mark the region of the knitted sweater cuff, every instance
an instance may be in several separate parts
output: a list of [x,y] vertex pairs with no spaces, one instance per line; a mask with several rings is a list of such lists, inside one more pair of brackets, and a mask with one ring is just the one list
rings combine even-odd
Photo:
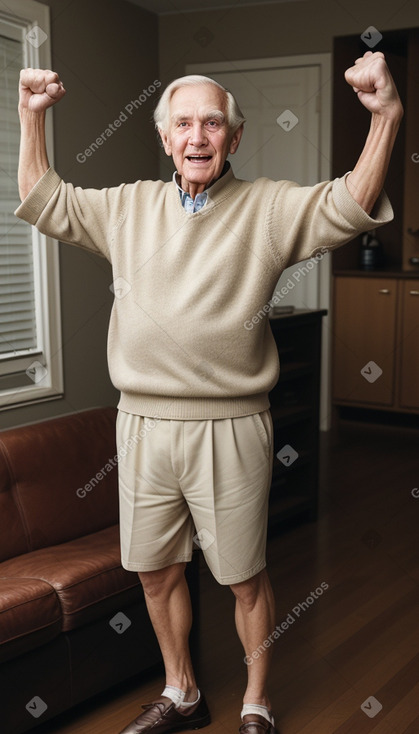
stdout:
[[15,216],[25,220],[32,225],[35,225],[46,204],[50,199],[61,182],[61,178],[54,169],[50,167],[34,186],[24,200],[14,212]]
[[386,193],[382,190],[376,202],[370,215],[368,215],[360,205],[355,200],[350,193],[346,184],[346,179],[350,171],[342,177],[334,180],[332,189],[334,201],[337,208],[341,214],[354,228],[359,229],[369,230],[391,221],[394,217],[393,209]]

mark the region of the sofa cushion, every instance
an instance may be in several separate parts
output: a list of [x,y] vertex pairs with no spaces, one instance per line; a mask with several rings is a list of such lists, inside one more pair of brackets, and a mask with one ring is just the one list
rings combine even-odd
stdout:
[[119,526],[116,525],[93,534],[63,544],[42,549],[3,562],[0,566],[0,575],[4,577],[15,577],[41,579],[54,589],[60,603],[62,615],[62,630],[67,631],[102,617],[122,605],[120,593],[131,590],[130,598],[138,598],[143,594],[137,574],[124,570],[121,566],[119,538]]
[[[2,485],[0,492],[8,494],[7,516],[2,524],[3,541],[0,546],[0,560],[11,558],[17,554],[66,542],[114,525],[118,520],[118,465],[116,449],[116,420],[117,410],[113,408],[99,408],[48,420],[34,424],[0,432],[0,481]],[[14,515],[15,508],[19,509],[19,518]]]
[[60,604],[57,595],[48,582],[34,578],[8,578],[0,577],[0,660],[4,661],[36,647],[52,639],[60,633],[62,625]]

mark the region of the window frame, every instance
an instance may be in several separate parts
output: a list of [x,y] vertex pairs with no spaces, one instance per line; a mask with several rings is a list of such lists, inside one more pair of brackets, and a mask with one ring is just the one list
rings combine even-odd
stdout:
[[[34,272],[35,304],[38,344],[36,349],[28,350],[27,354],[0,357],[0,384],[6,382],[6,387],[0,387],[0,411],[43,401],[62,398],[64,390],[63,378],[59,266],[59,248],[57,240],[43,235],[32,225],[32,233]],[[0,9],[0,34],[22,41],[24,67],[51,69],[50,22],[49,7],[33,0],[14,0],[12,13],[7,13]],[[46,114],[46,143],[50,166],[54,167],[53,144],[53,112],[51,107]],[[28,41],[27,36],[38,25],[48,36],[38,47]],[[19,377],[29,381],[27,385],[7,386],[7,382],[19,381]]]

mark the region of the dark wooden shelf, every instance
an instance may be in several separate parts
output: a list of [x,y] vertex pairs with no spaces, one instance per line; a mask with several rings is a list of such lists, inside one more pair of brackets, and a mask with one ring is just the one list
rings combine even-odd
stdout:
[[313,510],[312,503],[303,495],[280,498],[274,501],[270,504],[269,519],[271,526],[302,513]]
[[[419,256],[419,239],[416,233],[419,226],[418,192],[419,188],[419,166],[416,161],[419,115],[419,27],[409,27],[385,32],[374,51],[383,52],[399,93],[405,112],[393,148],[384,187],[393,208],[394,219],[377,229],[376,236],[381,245],[382,264],[377,270],[363,270],[361,260],[362,234],[344,246],[332,251],[333,289],[333,343],[332,378],[334,414],[336,418],[342,416],[342,406],[387,412],[389,421],[398,420],[397,415],[419,413],[419,300],[417,296],[419,289],[419,265],[412,264]],[[357,56],[361,40],[359,34],[334,38],[333,61],[333,111],[332,178],[340,176],[352,168],[364,143],[370,122],[369,117],[349,86],[341,83],[343,73]],[[369,381],[370,367],[362,371],[371,361],[380,367],[382,378]]]
[[281,478],[288,475],[288,474],[298,470],[308,464],[313,460],[313,456],[310,450],[304,450],[299,453],[298,458],[288,467],[283,464],[280,460],[274,457],[273,470],[273,478]]
[[313,365],[311,361],[309,362],[291,362],[284,364],[281,368],[281,378],[282,382],[300,377],[309,374],[313,372]]
[[318,318],[327,314],[327,309],[318,309],[314,310],[310,309],[296,309],[291,313],[275,315],[271,313],[269,317],[271,324],[280,321],[284,327],[285,324],[292,325],[293,321],[297,319],[300,324],[305,322],[310,323],[314,323]]
[[419,267],[414,270],[406,270],[388,269],[376,270],[338,269],[333,272],[335,276],[359,277],[374,278],[384,278],[382,277],[398,279],[412,279],[419,278]]
[[[280,359],[280,376],[277,384],[270,394],[270,400],[274,431],[274,457],[269,512],[269,526],[271,530],[283,522],[307,513],[312,518],[316,518],[318,497],[318,463],[320,371],[322,318],[328,312],[324,310],[296,310],[291,314],[283,314],[270,318],[270,324],[277,346]],[[283,465],[276,457],[276,453],[287,443],[298,453],[298,458],[288,467]]]
[[284,406],[278,405],[277,407],[271,406],[271,414],[274,423],[278,422],[283,426],[287,426],[309,418],[312,412],[310,406],[292,405],[294,406]]

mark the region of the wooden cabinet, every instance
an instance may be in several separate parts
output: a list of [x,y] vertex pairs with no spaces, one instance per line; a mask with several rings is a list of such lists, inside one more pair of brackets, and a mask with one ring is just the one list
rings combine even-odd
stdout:
[[391,406],[394,400],[394,354],[396,334],[397,296],[398,281],[386,278],[373,279],[354,277],[335,278],[334,301],[334,327],[333,394],[335,401],[352,401]]
[[[376,234],[383,247],[384,259],[379,271],[361,271],[360,252],[361,236],[332,253],[334,281],[332,392],[334,405],[377,409],[403,413],[419,413],[419,144],[418,140],[419,116],[419,28],[411,28],[398,31],[383,31],[382,39],[373,50],[383,52],[396,83],[405,112],[392,155],[385,186],[394,210],[394,220],[378,229]],[[367,50],[360,36],[354,35],[334,39],[334,48],[332,176],[340,176],[354,167],[365,141],[371,118],[343,79],[345,69]]]
[[340,275],[334,279],[333,400],[336,405],[352,405],[406,412],[419,412],[419,279],[390,278]]
[[279,380],[270,394],[271,412],[274,429],[274,451],[273,472],[270,499],[269,524],[271,529],[281,522],[297,515],[306,514],[311,520],[317,516],[320,370],[322,317],[328,312],[324,310],[314,311],[296,310],[293,314],[271,317],[270,324],[277,346],[281,364]]
[[401,316],[400,323],[400,338],[397,343],[400,361],[399,368],[399,403],[401,408],[419,411],[419,280],[410,279],[400,283]]

